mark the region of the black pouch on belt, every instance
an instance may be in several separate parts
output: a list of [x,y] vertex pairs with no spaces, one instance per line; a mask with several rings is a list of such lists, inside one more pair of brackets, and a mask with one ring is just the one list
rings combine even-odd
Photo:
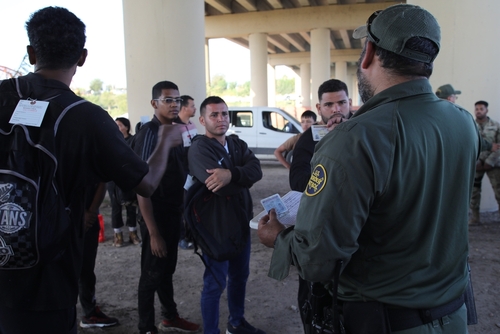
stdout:
[[389,322],[386,308],[384,304],[376,301],[369,302],[343,302],[343,312],[344,326],[347,333],[354,334],[391,334],[391,328]]

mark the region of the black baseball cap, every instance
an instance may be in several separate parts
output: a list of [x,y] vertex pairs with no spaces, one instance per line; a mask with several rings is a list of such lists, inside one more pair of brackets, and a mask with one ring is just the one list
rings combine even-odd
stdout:
[[435,57],[428,54],[412,50],[405,48],[406,42],[413,37],[420,37],[428,39],[435,43],[439,50],[440,47],[440,27],[434,16],[424,9],[418,6],[407,4],[397,4],[372,14],[368,20],[366,25],[359,27],[353,31],[353,38],[358,39],[368,37],[370,41],[379,47],[410,59],[425,63],[432,63]]

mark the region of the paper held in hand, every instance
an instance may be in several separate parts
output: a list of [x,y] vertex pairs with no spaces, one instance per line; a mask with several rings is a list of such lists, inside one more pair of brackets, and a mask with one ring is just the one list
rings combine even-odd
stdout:
[[[258,223],[261,218],[268,213],[271,208],[274,208],[277,212],[279,221],[286,226],[290,226],[295,224],[298,209],[300,202],[301,197],[303,193],[296,191],[291,191],[284,195],[281,199],[278,194],[275,194],[262,200],[261,202],[265,209],[256,216],[252,218],[249,224],[251,228],[256,229],[258,228]],[[280,207],[284,204],[284,208]]]

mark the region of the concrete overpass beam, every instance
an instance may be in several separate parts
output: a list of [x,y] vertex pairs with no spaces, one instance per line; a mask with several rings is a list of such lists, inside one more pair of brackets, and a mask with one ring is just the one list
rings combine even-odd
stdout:
[[267,35],[263,33],[250,34],[249,38],[251,77],[251,82],[250,86],[251,90],[251,102],[252,106],[266,106],[268,102],[268,88],[267,81],[268,83],[267,72],[268,59],[267,48]]
[[[150,104],[151,96],[151,88],[159,81],[168,80],[177,84],[181,94],[190,94],[198,104],[206,97],[205,58],[204,1],[200,0],[187,1],[169,1],[155,0],[147,1],[123,0],[125,51],[127,78],[127,93],[129,117],[133,126],[139,121],[141,116],[146,116],[150,118],[153,114],[153,109]],[[184,22],[188,16],[192,21],[189,25]],[[182,52],[178,51],[182,46]]]
[[311,106],[311,65],[308,61],[308,63],[304,63],[300,64],[300,72],[301,86],[302,106],[308,108],[312,107]]
[[346,83],[347,79],[347,62],[343,61],[337,61],[339,62],[335,62],[335,78],[342,81]]
[[[315,92],[322,83],[330,78],[330,30],[325,28],[319,28],[311,31],[311,78],[312,83],[311,88]],[[317,103],[317,97],[313,96],[312,101],[313,103]]]

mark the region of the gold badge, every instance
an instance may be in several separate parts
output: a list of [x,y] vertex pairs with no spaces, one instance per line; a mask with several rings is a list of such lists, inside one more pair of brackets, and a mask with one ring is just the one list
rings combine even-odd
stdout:
[[327,177],[325,168],[320,164],[318,164],[314,169],[312,173],[307,186],[305,192],[307,196],[314,196],[321,192],[324,187],[326,183]]

